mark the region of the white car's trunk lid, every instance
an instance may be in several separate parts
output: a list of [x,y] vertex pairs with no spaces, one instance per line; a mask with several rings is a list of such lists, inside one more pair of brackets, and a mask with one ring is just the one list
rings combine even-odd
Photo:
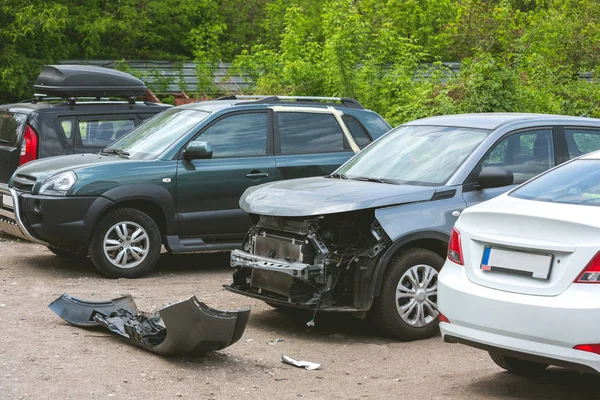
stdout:
[[547,296],[554,296],[560,294],[576,279],[587,264],[600,249],[600,207],[573,205],[526,200],[505,196],[480,205],[464,213],[457,226],[460,233],[466,273],[470,280],[483,286],[518,293]]

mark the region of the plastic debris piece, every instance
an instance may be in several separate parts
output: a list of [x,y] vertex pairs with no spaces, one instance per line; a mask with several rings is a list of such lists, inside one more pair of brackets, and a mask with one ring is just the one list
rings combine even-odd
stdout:
[[211,308],[194,297],[172,304],[152,313],[140,312],[131,297],[127,296],[107,301],[95,302],[78,299],[65,294],[50,304],[50,308],[70,324],[82,327],[102,327],[126,341],[163,356],[191,356],[222,349],[238,341],[245,330],[251,309],[233,311],[223,311]]
[[299,368],[303,368],[307,370],[315,370],[321,367],[321,364],[316,363],[307,361],[298,361],[284,354],[282,354],[281,359],[282,362],[291,365],[295,366]]

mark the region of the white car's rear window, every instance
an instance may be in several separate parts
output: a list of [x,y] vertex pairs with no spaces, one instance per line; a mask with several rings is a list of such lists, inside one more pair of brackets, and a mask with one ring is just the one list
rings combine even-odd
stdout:
[[514,197],[532,200],[550,202],[583,205],[600,206],[600,160],[586,159],[579,159],[532,180],[509,194]]

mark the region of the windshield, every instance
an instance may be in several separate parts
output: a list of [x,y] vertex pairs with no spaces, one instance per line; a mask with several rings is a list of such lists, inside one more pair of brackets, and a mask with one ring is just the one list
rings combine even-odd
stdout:
[[174,108],[162,112],[150,119],[110,146],[103,150],[103,152],[121,153],[131,158],[138,159],[153,159],[161,154],[177,140],[196,126],[210,114],[204,111],[188,109]]
[[416,184],[437,185],[445,183],[457,169],[491,131],[456,127],[430,126],[402,126],[384,136],[371,146],[360,153],[339,169],[336,173],[348,179],[372,179]]
[[600,160],[593,160],[579,159],[541,176],[533,180],[512,192],[510,196],[526,199],[549,202],[584,205],[600,206]]

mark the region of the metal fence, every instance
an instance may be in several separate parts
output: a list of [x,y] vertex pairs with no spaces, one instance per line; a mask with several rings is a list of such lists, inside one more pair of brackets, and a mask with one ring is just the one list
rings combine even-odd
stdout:
[[[198,81],[197,68],[198,64],[193,62],[184,62],[153,60],[125,60],[126,64],[136,72],[144,82],[160,94],[184,92],[191,93],[220,94],[228,93],[247,94],[252,92],[254,83],[251,77],[234,71],[231,63],[221,63],[215,66],[212,71],[212,85],[203,85]],[[442,62],[443,67],[432,64],[423,64],[415,75],[415,79],[425,79],[431,76],[434,70],[448,77],[459,74],[461,66],[460,62]],[[121,62],[116,60],[62,60],[58,64],[74,64],[99,66],[115,69]],[[579,74],[580,78],[590,82],[594,80],[591,73],[584,72]]]

